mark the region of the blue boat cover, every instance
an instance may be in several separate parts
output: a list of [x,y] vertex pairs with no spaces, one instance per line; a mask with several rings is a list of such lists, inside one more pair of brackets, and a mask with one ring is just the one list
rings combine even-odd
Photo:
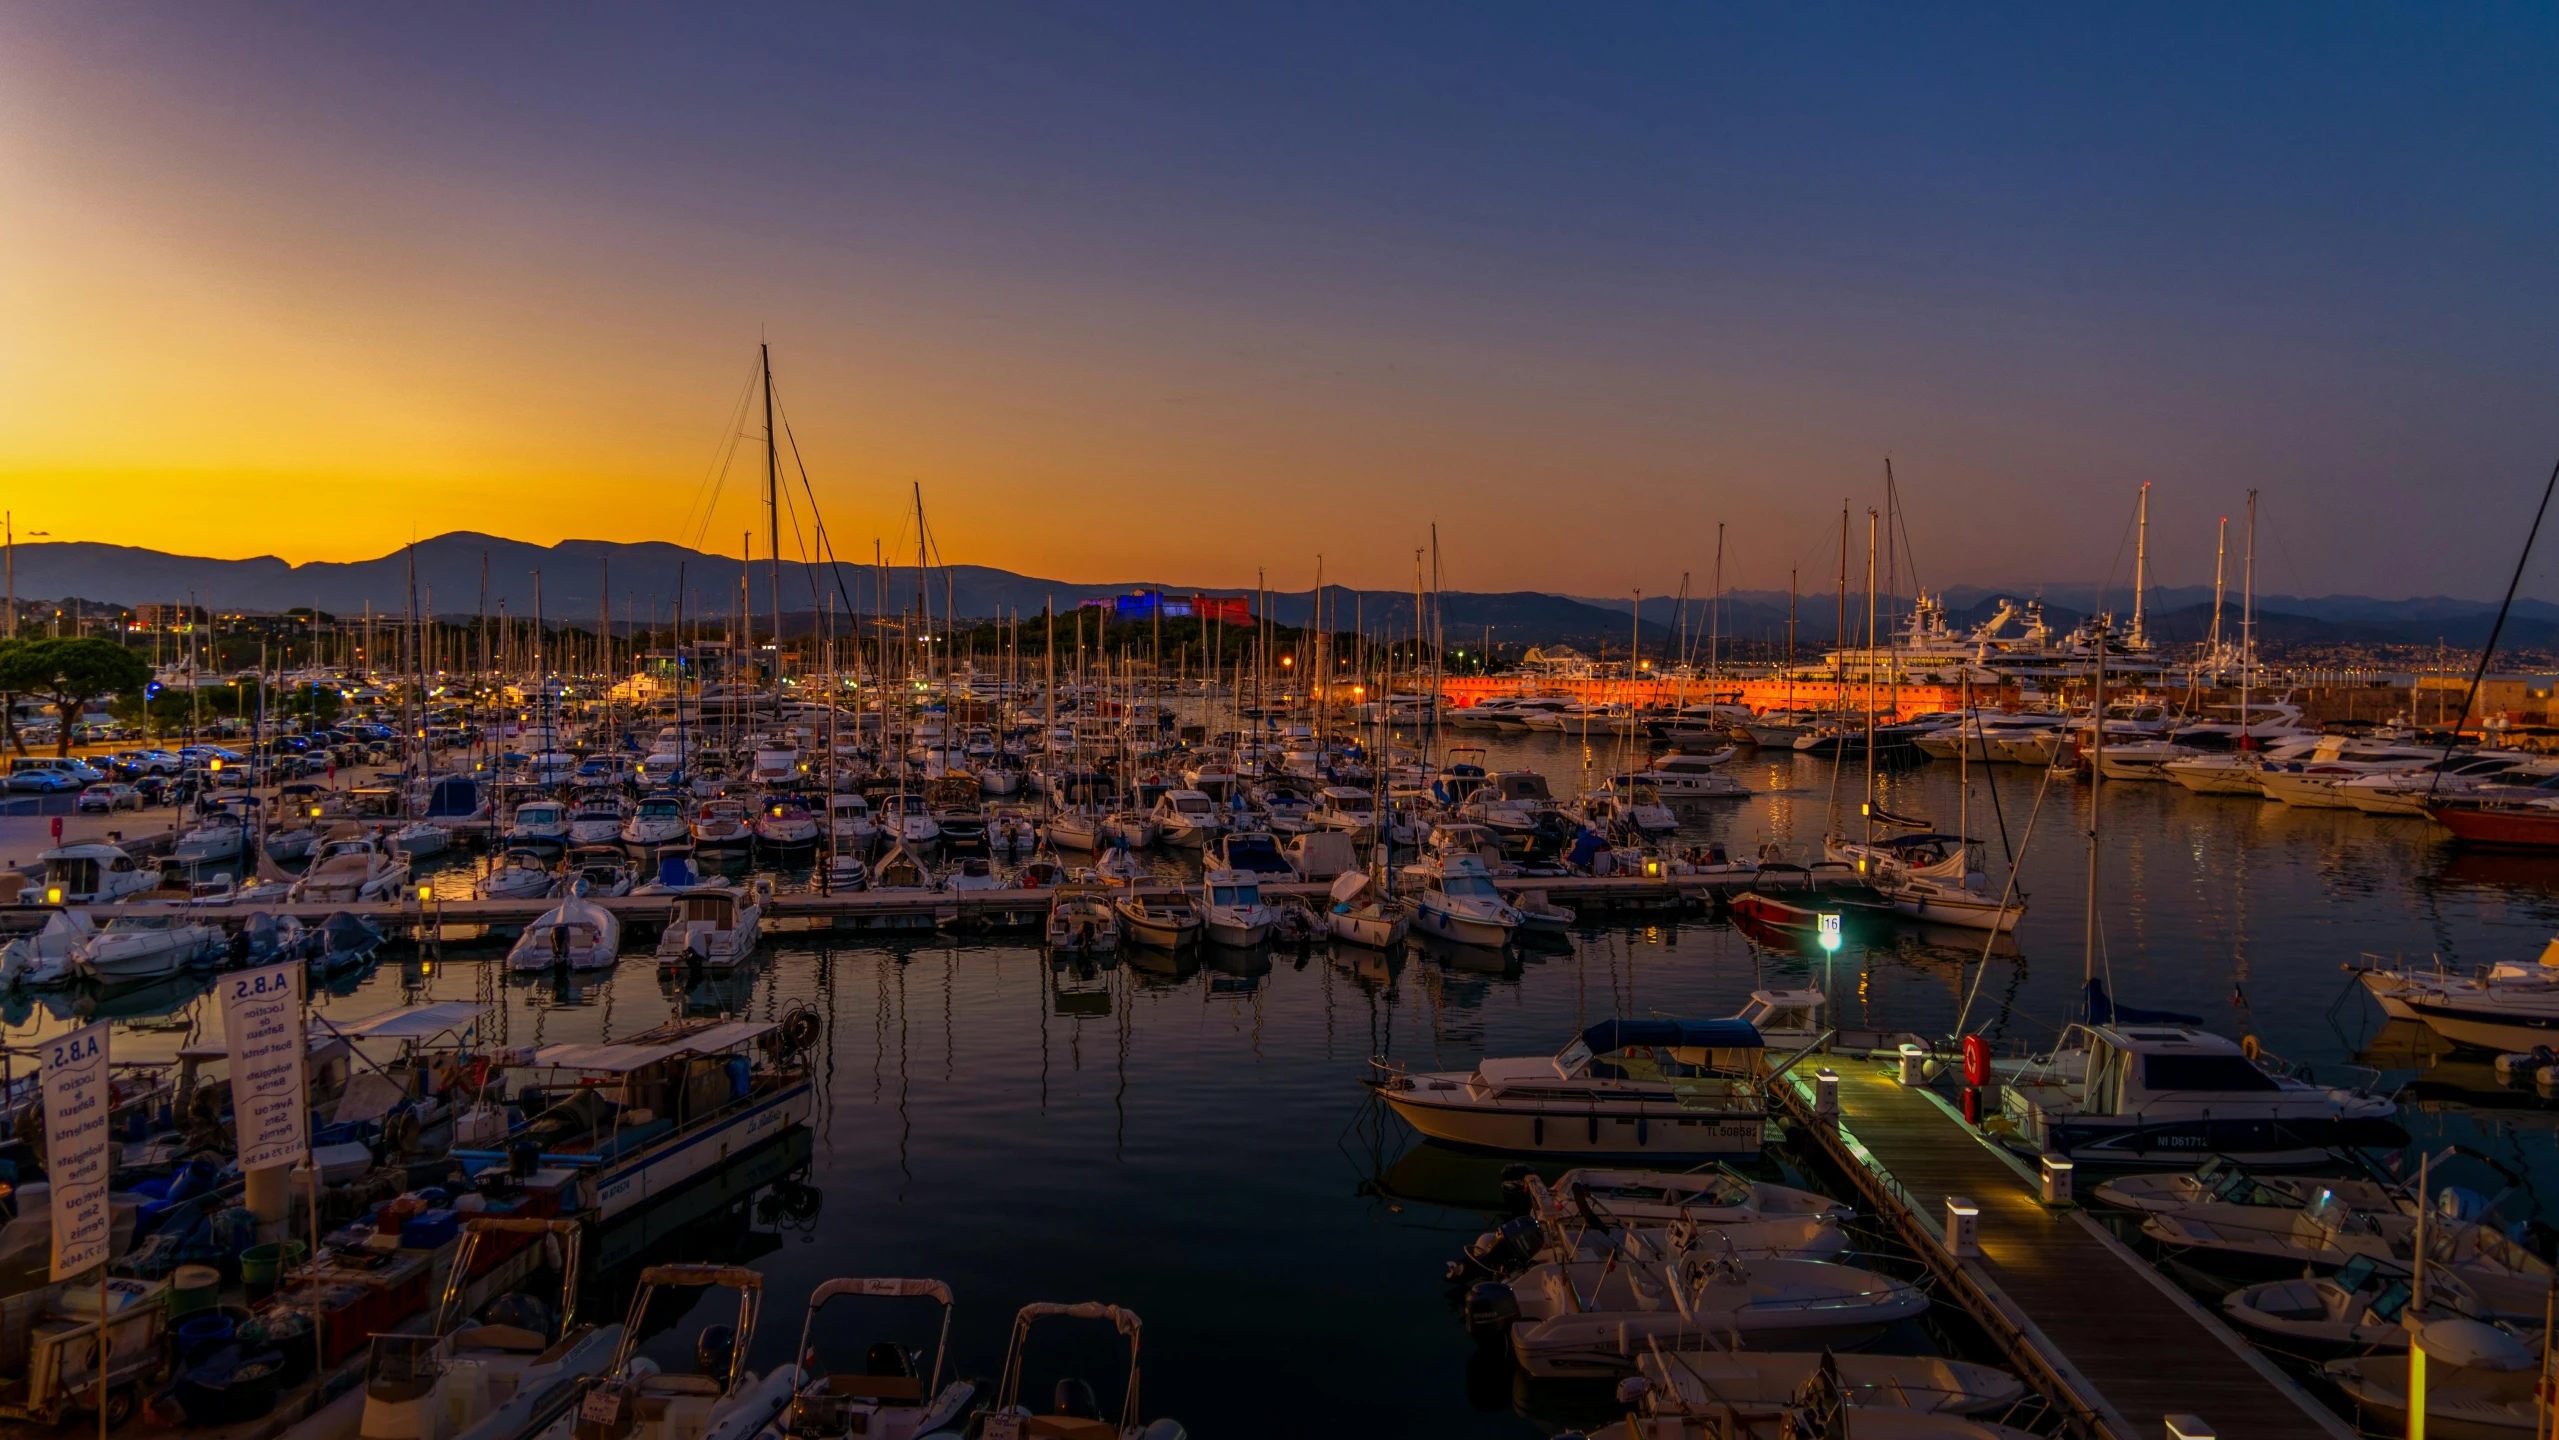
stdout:
[[426,812],[429,818],[469,818],[479,809],[476,782],[468,778],[450,777],[436,782],[431,789]]
[[1632,1047],[1761,1048],[1766,1043],[1753,1025],[1738,1018],[1691,1021],[1654,1019],[1604,1021],[1583,1031],[1581,1039],[1595,1055]]

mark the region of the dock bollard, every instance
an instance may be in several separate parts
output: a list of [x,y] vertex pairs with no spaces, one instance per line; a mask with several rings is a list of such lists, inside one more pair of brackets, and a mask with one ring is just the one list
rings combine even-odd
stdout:
[[2165,1417],[2167,1440],[2217,1440],[2217,1432],[2206,1422],[2199,1417],[2188,1414],[2174,1414]]
[[1946,1199],[1945,1241],[1948,1253],[1956,1259],[1980,1258],[1981,1252],[1978,1241],[1978,1205],[1967,1197],[1950,1194]]
[[2070,1160],[2052,1156],[2042,1156],[2040,1162],[2041,1184],[2041,1202],[2049,1207],[2074,1204],[2074,1164]]
[[1926,1048],[1917,1044],[1905,1042],[1899,1048],[1899,1083],[1912,1088],[1925,1082],[1924,1067],[1928,1057]]
[[1815,1071],[1814,1115],[1819,1119],[1836,1122],[1840,1112],[1839,1095],[1839,1078],[1835,1070],[1825,1067]]

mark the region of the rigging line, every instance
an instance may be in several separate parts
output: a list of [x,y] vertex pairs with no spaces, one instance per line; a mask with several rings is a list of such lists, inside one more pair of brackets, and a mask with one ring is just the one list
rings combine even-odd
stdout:
[[2131,547],[2139,522],[2139,503],[2137,499],[2135,510],[2127,519],[2126,529],[2119,538],[2118,552],[2105,575],[2092,606],[2092,615],[2104,611],[2116,577],[2121,572],[2126,550]]
[[[808,498],[816,537],[818,560],[827,567],[828,574],[849,614],[859,614],[843,581],[841,563],[832,550],[830,535],[787,415],[787,408],[777,396],[777,407],[784,438],[788,443],[801,488]],[[813,609],[821,603],[821,590],[813,570],[809,575]],[[794,512],[795,540],[798,535]],[[804,545],[804,564],[807,552]]]
[[[2462,721],[2469,716],[2513,603],[2536,539],[2551,502],[2554,490],[2559,490],[2559,464],[2554,464],[2501,605],[2473,672],[2460,715],[2454,721],[2452,734],[2447,740],[2444,761],[2449,762],[2458,740]],[[2431,797],[2439,786],[2444,772],[2440,762],[2427,791]]]
[[750,365],[747,377],[726,423],[724,444],[716,448],[711,463],[697,489],[679,536],[687,547],[697,549],[705,537],[727,474],[733,463],[737,449],[745,437],[745,424],[756,385],[758,366]]
[[[1995,927],[1986,939],[1983,955],[1971,989],[1968,993],[1957,1018],[1955,1034],[1963,1034],[1963,1025],[1978,994],[1982,978],[1986,973],[1992,952],[2001,933]],[[2019,846],[2020,855],[2031,845],[2031,839],[2053,777],[2053,770],[2047,766]],[[2014,893],[2021,870],[2012,858],[2009,877],[2003,890],[2002,903],[2004,909],[2010,895]]]

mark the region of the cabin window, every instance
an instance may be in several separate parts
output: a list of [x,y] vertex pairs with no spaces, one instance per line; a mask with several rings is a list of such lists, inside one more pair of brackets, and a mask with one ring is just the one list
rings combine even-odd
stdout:
[[2153,1092],[2186,1091],[2271,1091],[2279,1088],[2274,1079],[2242,1056],[2222,1055],[2151,1055],[2144,1056],[2144,1085]]

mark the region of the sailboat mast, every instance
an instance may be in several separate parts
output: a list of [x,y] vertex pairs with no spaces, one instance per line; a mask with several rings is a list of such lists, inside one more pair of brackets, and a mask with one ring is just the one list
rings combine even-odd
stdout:
[[2103,767],[2107,627],[2102,615],[2091,621],[2096,661],[2092,689],[2091,778],[2088,820],[2087,890],[2084,947],[2084,980],[2095,979],[2099,937],[2098,909],[2101,853],[2101,799],[2104,780]]
[[767,436],[767,480],[765,501],[768,514],[768,562],[775,656],[774,679],[778,690],[782,667],[782,627],[781,623],[778,530],[778,451],[774,420],[774,403],[768,344],[759,344],[762,363],[762,384]]
[[2239,726],[2239,749],[2253,749],[2248,708],[2253,681],[2255,655],[2253,632],[2253,576],[2256,530],[2257,491],[2252,489],[2247,492],[2247,528],[2243,575],[2242,651]]
[[2209,647],[2207,651],[2217,684],[2222,652],[2222,631],[2221,627],[2224,598],[2227,531],[2227,516],[2220,518],[2216,547],[2216,575],[2214,589],[2214,600]]
[[2135,587],[2135,607],[2129,639],[2132,646],[2139,647],[2145,640],[2144,624],[2147,576],[2147,508],[2151,482],[2143,482],[2140,492],[2138,512]]
[[1876,646],[1876,580],[1878,525],[1877,511],[1869,507],[1869,550],[1866,579],[1867,623],[1864,682],[1861,688],[1864,705],[1865,733],[1865,765],[1864,842],[1872,846],[1874,825],[1876,711],[1874,705],[1875,687],[1872,671]]

